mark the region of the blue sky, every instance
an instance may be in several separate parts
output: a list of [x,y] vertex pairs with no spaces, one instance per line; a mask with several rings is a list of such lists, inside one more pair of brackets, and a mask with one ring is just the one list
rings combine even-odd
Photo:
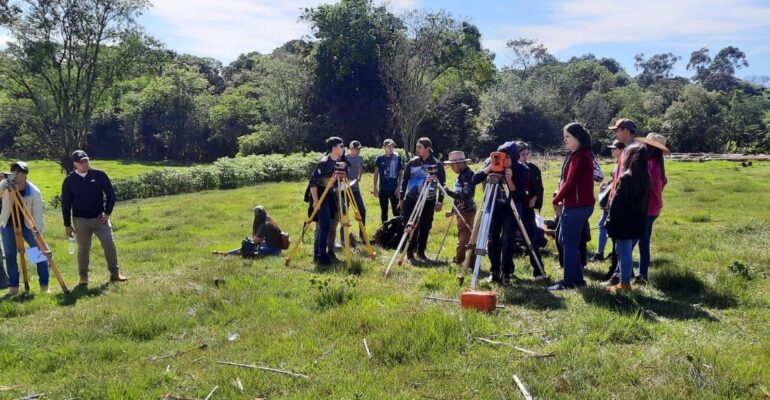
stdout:
[[[750,66],[736,72],[739,77],[754,75],[770,75],[770,0],[547,0],[535,1],[513,0],[391,0],[387,3],[397,14],[409,9],[446,9],[457,17],[466,19],[478,26],[483,36],[484,45],[497,54],[496,63],[502,67],[511,61],[505,46],[505,40],[523,37],[537,39],[561,60],[590,52],[600,57],[612,57],[620,61],[630,74],[635,75],[633,56],[638,53],[650,55],[661,52],[671,52],[682,57],[675,71],[678,75],[692,76],[685,68],[691,52],[707,46],[713,55],[727,45],[737,46],[746,53]],[[148,32],[177,52],[213,57],[227,64],[243,53],[254,51],[268,53],[288,40],[311,34],[310,28],[298,20],[303,8],[330,1],[317,0],[153,0],[154,6],[139,19]]]

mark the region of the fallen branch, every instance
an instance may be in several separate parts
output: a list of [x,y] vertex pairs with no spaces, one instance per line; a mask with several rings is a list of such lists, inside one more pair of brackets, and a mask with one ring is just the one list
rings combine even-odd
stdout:
[[239,377],[236,377],[235,385],[239,390],[242,396],[245,392],[242,382]]
[[526,387],[517,375],[513,374],[513,378],[515,382],[525,399],[526,400],[532,400],[533,398],[529,392]]
[[501,345],[510,347],[518,351],[529,355],[533,357],[551,357],[555,355],[554,353],[537,353],[522,347],[517,346],[502,342],[496,341],[481,337],[476,337],[477,340],[483,343],[494,345]]
[[245,364],[236,363],[227,361],[216,361],[217,364],[227,365],[246,368],[262,370],[263,371],[278,373],[300,378],[309,379],[311,378],[307,375],[278,369],[267,367],[255,365]]
[[759,385],[760,388],[765,395],[769,398],[770,398],[770,393],[763,385]]
[[220,386],[216,385],[209,393],[205,398],[204,400],[211,400],[213,396],[213,395],[218,388]]
[[369,349],[366,338],[365,339],[364,337],[363,342],[368,358],[371,359],[372,357],[372,355]]
[[149,360],[154,361],[170,358],[174,358],[180,355],[186,354],[196,350],[203,350],[207,348],[209,346],[205,343],[204,343],[199,346],[195,348],[177,352],[167,355],[153,357]]
[[32,400],[40,398],[46,395],[46,393],[42,393],[38,394],[35,394],[29,395],[25,397],[20,398],[19,400]]
[[16,389],[23,387],[20,385],[15,385],[13,386],[0,386],[0,392],[10,391]]

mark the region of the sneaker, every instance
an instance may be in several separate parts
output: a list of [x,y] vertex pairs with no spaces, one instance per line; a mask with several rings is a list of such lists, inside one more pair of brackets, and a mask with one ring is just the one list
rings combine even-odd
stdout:
[[505,287],[507,287],[511,285],[511,276],[509,275],[503,275],[501,279],[501,285]]
[[417,259],[420,260],[426,260],[428,259],[424,252],[425,251],[418,251],[417,255]]
[[591,257],[590,261],[593,262],[599,262],[604,261],[605,258],[603,254],[597,253],[596,253]]
[[343,249],[343,245],[341,243],[337,243],[335,242],[334,246],[334,250],[339,250]]
[[641,286],[647,285],[648,281],[646,276],[642,275],[637,275],[633,281],[633,284],[636,285],[643,285]]
[[544,275],[539,275],[533,278],[536,283],[546,282],[548,279],[548,277]]
[[618,283],[617,285],[611,286],[608,289],[613,292],[617,292],[630,291],[632,286],[628,283]]
[[567,285],[562,282],[560,282],[548,287],[549,292],[550,291],[558,291],[574,289],[575,287],[571,285]]
[[336,255],[333,251],[329,251],[328,253],[327,251],[327,257],[329,261],[335,263],[339,262],[339,260],[336,256]]
[[502,283],[502,281],[500,277],[500,274],[496,272],[492,272],[486,279],[486,282],[492,284],[498,284]]
[[329,266],[333,264],[332,260],[326,255],[322,255],[315,260],[314,261],[315,264],[319,266]]
[[611,287],[616,285],[620,283],[620,279],[619,275],[615,274],[614,274],[607,280],[602,282],[600,286],[607,287]]
[[123,275],[119,273],[115,273],[117,274],[111,274],[110,278],[110,282],[123,282],[127,281],[128,278]]
[[50,293],[48,285],[41,285],[40,288],[40,292],[45,294]]

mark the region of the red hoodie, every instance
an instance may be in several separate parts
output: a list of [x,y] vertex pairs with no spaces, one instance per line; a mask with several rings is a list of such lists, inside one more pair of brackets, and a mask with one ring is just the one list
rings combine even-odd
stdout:
[[565,208],[590,207],[594,206],[595,202],[593,186],[593,156],[589,149],[582,149],[573,153],[567,163],[561,185],[558,192],[554,198],[552,203],[557,204],[563,201]]
[[657,159],[650,157],[647,164],[650,177],[650,187],[648,207],[648,216],[659,216],[663,207],[662,192],[667,183],[667,179],[661,176],[661,167],[660,163]]

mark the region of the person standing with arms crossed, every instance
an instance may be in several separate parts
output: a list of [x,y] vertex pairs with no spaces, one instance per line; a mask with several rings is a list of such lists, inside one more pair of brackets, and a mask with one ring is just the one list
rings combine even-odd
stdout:
[[91,245],[92,237],[95,233],[102,246],[110,275],[110,282],[122,282],[128,279],[120,273],[116,248],[112,232],[110,217],[116,200],[114,191],[109,178],[103,171],[91,168],[88,155],[82,150],[77,150],[72,153],[74,169],[63,181],[61,194],[63,219],[65,228],[65,233],[68,238],[75,236],[78,246],[78,263],[80,279],[79,285],[87,286],[89,282],[89,256]]

